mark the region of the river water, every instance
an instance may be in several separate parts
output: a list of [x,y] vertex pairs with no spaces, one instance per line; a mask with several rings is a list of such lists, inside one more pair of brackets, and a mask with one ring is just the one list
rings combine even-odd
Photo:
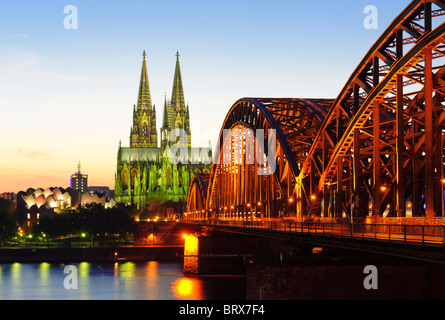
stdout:
[[0,300],[228,300],[244,300],[246,296],[246,279],[242,276],[187,276],[182,273],[182,263],[177,263],[149,261],[144,263],[124,262],[104,264],[85,262],[64,265],[48,263],[20,263],[0,264]]

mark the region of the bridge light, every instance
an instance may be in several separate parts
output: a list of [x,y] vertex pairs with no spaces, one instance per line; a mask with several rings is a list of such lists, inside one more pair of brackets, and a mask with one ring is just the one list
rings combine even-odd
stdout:
[[288,201],[289,203],[293,203],[294,199],[293,201],[293,198],[289,198]]
[[383,186],[380,188],[382,192],[385,192],[387,189],[387,187],[385,186]]
[[251,206],[251,204],[249,202],[246,206],[250,208]]
[[316,195],[311,195],[311,199],[314,200],[316,199]]
[[258,202],[257,205],[260,206],[263,204],[260,202]]
[[444,185],[445,183],[445,178],[441,180]]
[[234,209],[234,206],[231,206],[231,209]]
[[224,210],[227,210],[228,208],[229,207],[224,207]]

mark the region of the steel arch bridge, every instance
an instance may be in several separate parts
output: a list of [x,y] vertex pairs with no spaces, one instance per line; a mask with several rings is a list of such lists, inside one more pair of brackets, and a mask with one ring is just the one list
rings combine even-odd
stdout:
[[204,183],[201,177],[195,177],[191,184],[186,213],[190,217],[224,219],[275,217],[305,218],[310,217],[331,218],[390,217],[442,217],[444,212],[444,171],[443,146],[445,111],[445,0],[413,0],[390,25],[370,49],[350,77],[336,99],[294,99],[246,98],[238,100],[230,109],[223,123],[211,172]]

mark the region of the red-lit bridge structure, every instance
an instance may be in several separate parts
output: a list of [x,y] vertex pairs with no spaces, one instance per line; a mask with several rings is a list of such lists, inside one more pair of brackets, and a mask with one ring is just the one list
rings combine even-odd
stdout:
[[208,225],[249,230],[309,234],[325,239],[322,235],[337,236],[355,239],[386,239],[392,243],[400,242],[444,246],[444,182],[445,75],[445,0],[414,0],[389,26],[366,54],[335,99],[245,98],[239,100],[232,106],[223,123],[210,175],[196,175],[191,182],[185,218]]

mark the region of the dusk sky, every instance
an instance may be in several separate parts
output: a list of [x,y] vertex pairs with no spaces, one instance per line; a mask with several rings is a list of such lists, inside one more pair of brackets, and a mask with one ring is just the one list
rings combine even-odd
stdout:
[[[329,0],[311,1],[295,0],[163,1],[158,0],[98,1],[15,0],[0,2],[0,192],[17,192],[28,188],[69,187],[69,176],[76,171],[78,161],[82,163],[82,172],[89,175],[89,185],[113,187],[119,141],[128,147],[133,107],[136,103],[142,62],[142,51],[146,50],[152,102],[156,105],[158,129],[161,125],[164,96],[171,97],[176,51],[179,51],[185,98],[190,108],[193,147],[215,145],[223,120],[233,103],[244,97],[336,98],[352,72],[372,45],[392,21],[411,2],[407,0]],[[378,10],[378,30],[368,29],[363,26],[366,15],[363,8],[373,4]],[[63,9],[68,5],[74,5],[78,11],[78,29],[66,29],[63,22],[68,15]]]

